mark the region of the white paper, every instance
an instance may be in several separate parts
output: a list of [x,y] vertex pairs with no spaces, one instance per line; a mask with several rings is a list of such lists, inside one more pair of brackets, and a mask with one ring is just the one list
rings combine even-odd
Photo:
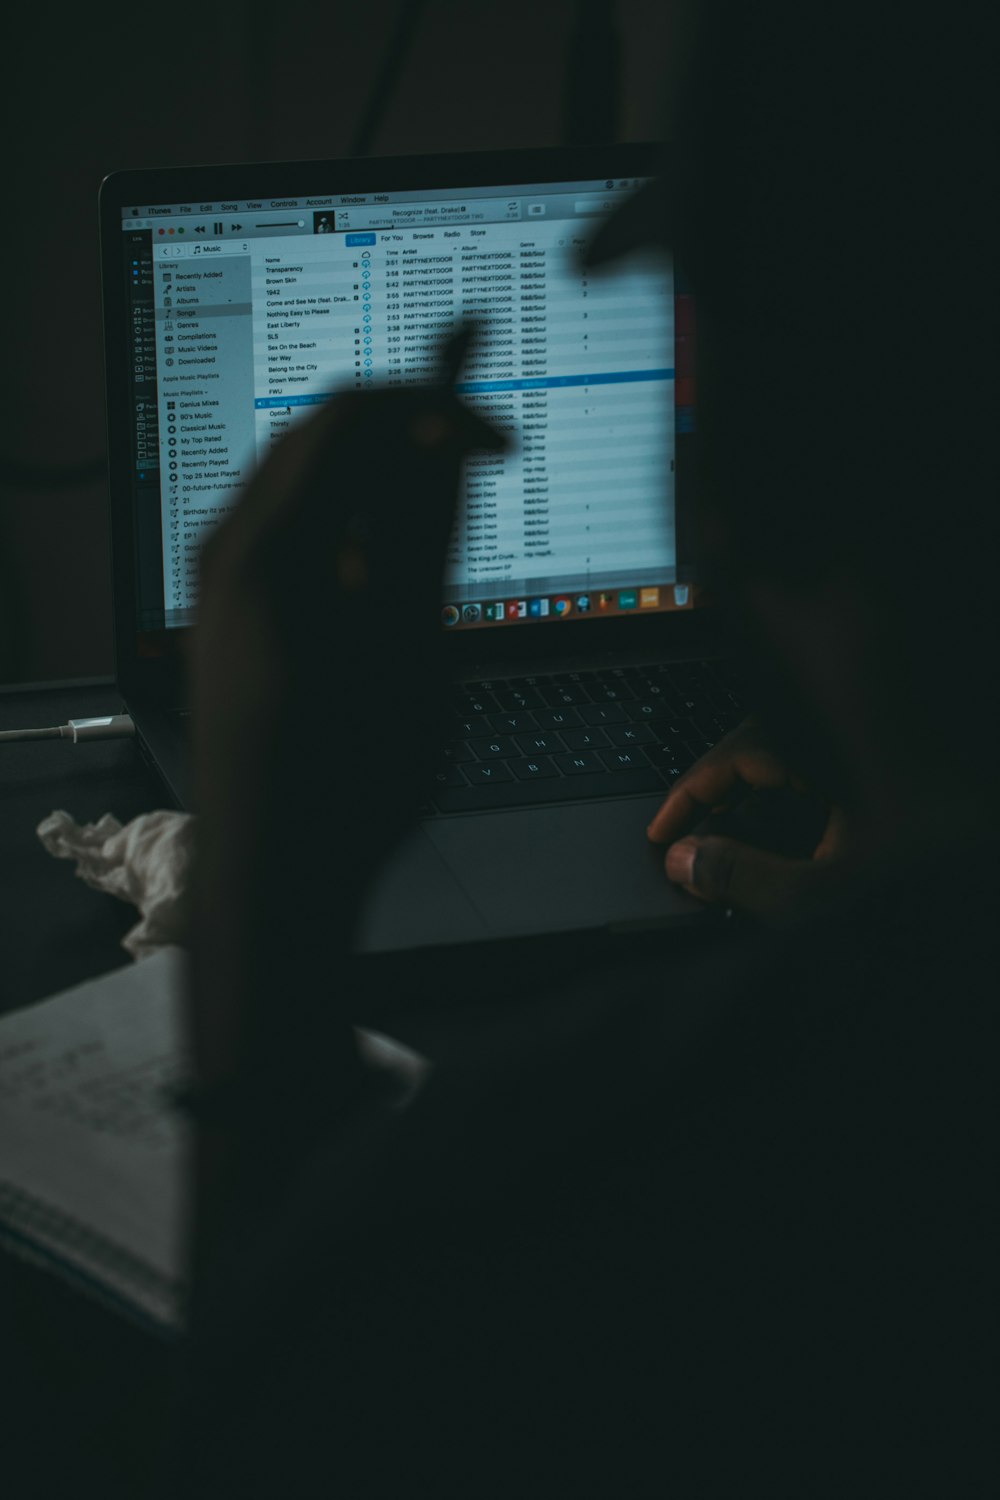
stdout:
[[[143,1311],[164,1326],[181,1321],[194,1128],[171,1104],[170,1091],[187,1078],[183,1008],[186,954],[172,947],[0,1020],[0,1237],[9,1247]],[[416,1093],[431,1064],[392,1037],[358,1030],[360,1053],[367,1065],[393,1073],[398,1085],[396,1107],[404,1107]]]
[[[170,1105],[167,1091],[185,1076],[180,999],[184,957],[179,949],[170,948],[0,1021],[0,1215],[13,1234],[65,1259],[71,1266],[141,1304],[156,1317],[174,1321],[183,1265],[190,1126]],[[154,1274],[144,1280],[141,1267]]]

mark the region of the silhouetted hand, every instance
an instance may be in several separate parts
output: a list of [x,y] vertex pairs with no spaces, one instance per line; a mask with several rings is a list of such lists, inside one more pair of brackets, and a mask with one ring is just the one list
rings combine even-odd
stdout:
[[679,779],[647,829],[650,841],[668,846],[665,862],[667,876],[692,894],[776,922],[792,919],[825,893],[843,873],[848,855],[848,836],[843,812],[827,803],[786,768],[752,720],[747,720],[726,736]]
[[210,831],[217,831],[227,851],[244,841],[248,814],[254,822],[251,861],[264,838],[304,817],[283,852],[301,869],[320,845],[331,870],[338,861],[353,873],[348,899],[413,819],[434,767],[442,713],[440,586],[447,539],[452,526],[461,460],[474,448],[499,447],[501,438],[444,388],[410,388],[337,396],[280,444],[261,469],[231,517],[216,531],[203,552],[200,618],[195,637],[194,677],[197,802]]
[[[415,811],[431,771],[440,716],[440,584],[462,458],[475,447],[497,447],[498,436],[444,389],[403,389],[339,396],[276,448],[231,516],[203,550],[201,615],[196,634],[195,682],[199,804],[214,821],[237,799],[246,809],[273,787],[287,807],[309,798],[317,814],[336,796],[336,826],[341,839],[363,834],[364,850],[351,849],[352,856],[378,859]],[[275,788],[276,753],[292,778]]]
[[442,385],[336,396],[278,446],[203,552],[203,582],[193,661],[198,856],[195,875],[192,1026],[198,1087],[212,1097],[240,1098],[241,1126],[224,1131],[228,1142],[254,1134],[251,1154],[309,1134],[310,1112],[349,1107],[357,1075],[352,1030],[349,958],[359,911],[375,869],[415,819],[435,766],[442,730],[445,682],[441,652],[440,587],[462,460],[472,449],[501,447],[500,438]]

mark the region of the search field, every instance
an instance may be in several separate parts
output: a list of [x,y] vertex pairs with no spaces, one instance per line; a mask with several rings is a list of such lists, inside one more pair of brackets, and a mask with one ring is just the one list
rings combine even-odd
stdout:
[[574,213],[592,215],[607,215],[622,202],[621,196],[614,197],[599,195],[594,195],[574,201]]

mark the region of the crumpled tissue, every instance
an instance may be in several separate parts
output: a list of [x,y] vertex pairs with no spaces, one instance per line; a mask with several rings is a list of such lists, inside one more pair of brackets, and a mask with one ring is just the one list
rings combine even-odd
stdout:
[[[80,825],[65,810],[55,810],[37,826],[37,834],[45,849],[56,858],[77,860],[77,876],[94,888],[136,905],[142,919],[126,933],[121,944],[138,962],[168,945],[186,946],[188,931],[188,883],[193,859],[196,821],[194,815],[161,809],[137,817],[124,826],[108,813],[95,823]],[[429,1060],[403,1043],[380,1032],[355,1027],[361,1061],[392,1078],[396,1086],[395,1107],[403,1107],[412,1100],[432,1066]]]
[[124,825],[107,813],[95,823],[80,825],[64,810],[55,810],[37,826],[37,835],[48,852],[58,858],[77,860],[77,876],[97,890],[107,892],[138,907],[142,919],[122,938],[122,945],[137,961],[170,944],[184,945],[187,935],[187,892],[194,847],[194,816],[164,809],[144,814]]

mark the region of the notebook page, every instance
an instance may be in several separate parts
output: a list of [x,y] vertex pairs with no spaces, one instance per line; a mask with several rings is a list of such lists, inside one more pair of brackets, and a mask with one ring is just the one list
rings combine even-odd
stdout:
[[174,1322],[179,1301],[186,1215],[184,1190],[190,1127],[170,1106],[165,1091],[180,1082],[184,1072],[179,996],[184,959],[179,949],[167,950],[0,1020],[0,1231],[16,1249],[36,1248],[141,1305],[156,1318]]

